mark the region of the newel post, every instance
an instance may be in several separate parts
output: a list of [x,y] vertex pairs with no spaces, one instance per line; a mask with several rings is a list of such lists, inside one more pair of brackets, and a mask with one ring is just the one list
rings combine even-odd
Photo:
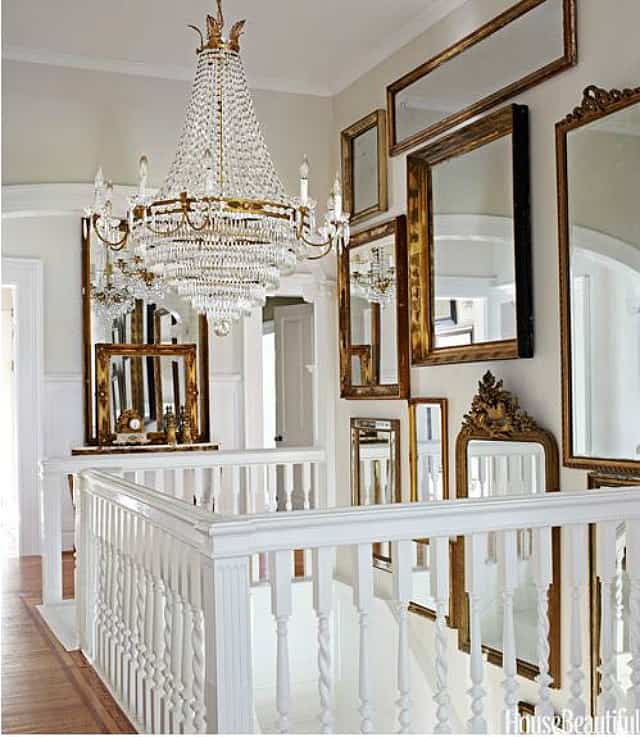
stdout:
[[202,580],[205,651],[205,696],[207,733],[254,733],[254,704],[252,670],[249,557],[243,556],[213,559],[202,556]]

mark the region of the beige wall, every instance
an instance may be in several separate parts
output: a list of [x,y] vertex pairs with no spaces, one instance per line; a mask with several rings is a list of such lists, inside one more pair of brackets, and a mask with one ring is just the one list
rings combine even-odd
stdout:
[[[92,181],[98,166],[103,165],[105,176],[120,184],[135,184],[137,180],[138,158],[144,152],[150,159],[150,183],[157,186],[169,167],[181,131],[191,83],[43,65],[5,61],[2,65],[3,124],[2,129],[2,184]],[[298,168],[304,154],[308,154],[312,167],[312,189],[318,195],[328,191],[329,174],[336,166],[328,167],[330,100],[322,97],[258,90],[253,93],[258,118],[278,172],[292,195],[298,191]]]
[[[516,97],[514,101],[528,105],[530,113],[534,304],[536,325],[535,334],[535,358],[528,360],[474,363],[449,366],[412,368],[411,373],[411,396],[442,396],[449,400],[451,485],[454,489],[453,447],[462,416],[469,406],[479,378],[488,368],[505,380],[506,386],[520,396],[522,405],[561,441],[560,335],[559,330],[557,224],[554,124],[580,102],[582,89],[591,82],[606,87],[634,86],[640,84],[640,51],[635,39],[640,17],[640,4],[635,0],[617,0],[614,4],[600,0],[578,0],[579,65]],[[337,150],[339,131],[377,107],[385,107],[385,89],[386,85],[489,18],[496,4],[491,0],[471,0],[357,81],[333,100],[334,144]],[[338,400],[336,436],[338,499],[345,503],[349,501],[349,418],[355,416],[400,418],[402,422],[403,488],[408,494],[407,402],[360,401]],[[404,212],[406,207],[405,166],[406,153],[390,159],[390,211],[386,216]],[[563,489],[586,488],[586,473],[562,468],[561,480]]]

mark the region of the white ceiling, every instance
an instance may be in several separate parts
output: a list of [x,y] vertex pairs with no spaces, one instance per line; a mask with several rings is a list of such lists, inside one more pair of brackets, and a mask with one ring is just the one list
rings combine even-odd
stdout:
[[[241,41],[243,57],[251,85],[258,88],[324,95],[335,94],[465,1],[460,0],[265,0],[226,0],[223,7],[228,28],[236,19],[247,18],[246,32]],[[190,81],[193,75],[197,34],[185,26],[192,24],[204,28],[206,14],[215,12],[215,0],[38,0],[2,0],[2,32],[3,58],[8,59]]]

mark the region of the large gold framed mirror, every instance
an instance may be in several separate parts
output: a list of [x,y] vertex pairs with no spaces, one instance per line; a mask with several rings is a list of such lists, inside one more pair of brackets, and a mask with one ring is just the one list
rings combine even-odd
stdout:
[[352,235],[349,244],[338,256],[341,397],[350,399],[383,398],[391,399],[407,398],[409,389],[408,304],[406,235],[406,220],[403,215]]
[[[111,287],[126,284],[126,269],[138,268],[130,255],[107,249],[92,231],[86,218],[82,222],[82,298],[83,320],[83,362],[85,446],[99,446],[96,346],[100,344],[136,346],[143,348],[158,345],[178,346],[188,344],[195,346],[195,363],[198,388],[197,433],[193,432],[193,443],[206,443],[210,441],[209,391],[209,348],[207,317],[197,314],[187,302],[176,295],[155,294],[151,288],[143,298],[129,297],[128,308],[115,316],[103,308]],[[145,427],[156,428],[162,425],[164,399],[168,398],[178,384],[173,375],[164,370],[165,360],[157,356],[137,354],[120,359],[120,367],[116,369],[112,396],[118,404],[113,411],[133,410]],[[165,443],[153,429],[149,434],[151,445]],[[177,414],[185,399],[183,394],[179,406],[168,400]]]
[[388,208],[387,153],[386,112],[382,110],[376,110],[350,126],[341,132],[341,156],[344,204],[345,211],[350,213],[350,224],[354,225],[378,213],[385,212]]
[[399,154],[500,104],[576,63],[577,59],[576,14],[576,0],[501,0],[502,12],[469,34],[386,87],[389,130],[389,149],[391,155]]
[[[449,498],[448,427],[448,406],[446,398],[411,398],[409,402],[409,450],[411,493],[411,502],[441,501]],[[431,593],[431,551],[428,539],[418,539],[413,541],[414,551],[412,583],[413,598],[410,604],[410,611],[435,620],[435,601]],[[449,623],[449,610],[444,613]]]
[[423,365],[531,357],[533,353],[533,325],[529,167],[528,109],[524,106],[511,105],[411,154],[407,159],[408,193],[408,219],[411,333],[411,359],[413,364]]
[[578,468],[608,470],[618,473],[640,473],[640,437],[637,419],[640,413],[640,342],[637,337],[640,330],[640,215],[638,211],[638,193],[640,189],[640,88],[607,91],[593,85],[584,90],[582,104],[556,125],[562,357],[563,445],[564,465]]
[[[488,371],[480,382],[469,412],[465,415],[456,442],[456,494],[458,498],[475,498],[505,495],[526,495],[553,492],[559,490],[559,456],[555,439],[521,408],[516,397],[503,388],[503,384]],[[537,638],[537,595],[532,566],[532,530],[518,530],[518,584],[514,599],[515,644],[518,674],[531,679],[538,675]],[[495,534],[490,533],[487,538],[484,572],[485,582],[482,588],[480,625],[483,649],[491,663],[502,666],[502,607]],[[553,681],[552,688],[559,688],[561,683],[561,565],[560,530],[555,527],[552,533],[553,581],[549,591],[549,672]],[[464,540],[459,538],[454,547],[453,603],[460,648],[468,652],[470,648],[469,609],[465,591]]]
[[[351,418],[350,426],[351,440],[351,487],[352,505],[357,506],[366,506],[398,503],[402,501],[401,490],[400,420],[389,419]],[[373,563],[377,567],[389,572],[391,564],[390,543],[381,541],[373,544]]]
[[[613,613],[612,632],[612,642],[614,654],[614,681],[626,692],[631,686],[630,618],[629,595],[629,583],[626,576],[626,532],[624,522],[618,526],[616,537],[616,573],[612,595],[613,600],[611,609]],[[597,549],[596,526],[592,524],[589,527],[589,562],[590,578],[589,585],[590,607],[590,675],[591,712],[594,717],[598,711],[597,706],[600,689],[600,674],[598,669],[600,665],[601,619],[601,590],[597,572]],[[640,486],[640,478],[604,473],[593,472],[588,474],[588,488],[595,489],[604,487],[615,488],[634,486]]]

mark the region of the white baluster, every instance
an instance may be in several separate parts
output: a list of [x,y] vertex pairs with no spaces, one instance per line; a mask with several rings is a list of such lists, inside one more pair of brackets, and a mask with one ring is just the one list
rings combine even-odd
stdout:
[[240,473],[241,469],[240,466],[234,466],[231,468],[232,484],[232,511],[233,515],[240,515],[240,490],[241,486],[240,481]]
[[600,622],[600,664],[599,671],[601,676],[598,703],[598,713],[603,715],[617,710],[614,676],[615,670],[612,637],[613,618],[612,613],[612,588],[616,573],[616,532],[617,524],[613,522],[601,522],[596,525],[596,547],[597,553],[596,572],[600,582],[601,594],[600,607],[601,611]]
[[189,549],[180,544],[179,589],[181,602],[182,624],[182,637],[181,648],[182,652],[181,669],[181,681],[183,685],[182,700],[182,733],[191,734],[195,732],[195,709],[193,651],[193,633],[195,616],[193,604],[193,597],[192,564],[193,552]]
[[584,675],[582,665],[582,609],[584,605],[584,588],[586,584],[586,563],[587,559],[586,530],[585,525],[567,525],[563,531],[568,537],[571,602],[570,669],[569,671],[570,693],[569,706],[575,716],[581,718],[585,716],[586,709],[584,700],[583,687]]
[[436,678],[434,696],[434,700],[437,706],[435,732],[437,734],[451,733],[450,716],[450,701],[447,683],[447,643],[446,610],[449,598],[449,537],[432,537],[429,542],[431,591],[436,603],[435,638],[435,670]]
[[[172,624],[171,617],[172,611],[167,601],[165,585],[162,579],[161,564],[161,556],[163,541],[163,535],[159,529],[151,527],[151,538],[149,542],[151,551],[151,579],[152,591],[151,602],[152,620],[151,645],[154,656],[153,663],[153,732],[159,732],[163,729],[162,720],[162,700],[171,684],[171,671],[167,669],[164,659],[165,637],[165,630],[171,632]],[[168,613],[169,621],[165,621],[164,612]]]
[[277,725],[279,733],[288,733],[290,725],[289,720],[290,698],[290,679],[288,637],[288,622],[292,612],[291,572],[290,567],[291,551],[273,551],[269,556],[271,588],[272,613],[276,621],[277,641],[277,666],[276,703],[278,714],[278,721]]
[[294,483],[294,471],[293,464],[288,463],[284,465],[284,481],[285,503],[285,510],[290,512],[293,508],[292,499],[293,499]]
[[406,541],[393,541],[391,545],[391,554],[393,565],[393,597],[397,606],[398,620],[398,664],[397,682],[399,697],[397,701],[399,726],[399,733],[409,733],[411,724],[410,670],[408,634],[408,609],[412,591],[412,571],[411,566],[412,542]]
[[185,499],[185,469],[177,468],[174,472],[174,485],[173,492],[175,497],[179,499]]
[[221,509],[220,508],[221,484],[222,478],[222,468],[218,466],[214,466],[212,469],[212,495],[213,509],[214,513],[220,513]]
[[363,497],[360,503],[364,506],[371,504],[373,479],[373,461],[366,459],[361,463],[362,477]]
[[194,469],[193,485],[194,483],[193,496],[193,501],[196,506],[201,507],[206,503],[206,498],[203,475],[204,475],[204,469],[198,467]]
[[170,708],[172,713],[172,721],[174,732],[183,732],[182,725],[184,714],[184,684],[182,680],[184,648],[184,602],[180,594],[182,587],[181,578],[183,574],[183,558],[184,548],[175,539],[168,535],[167,548],[170,557],[169,578],[167,584],[167,598],[166,609],[173,609],[173,625],[170,646],[169,660],[172,674],[171,679],[172,687]]
[[471,699],[471,709],[472,715],[468,723],[470,733],[487,733],[487,724],[484,715],[484,701],[486,694],[483,684],[484,670],[482,654],[482,640],[480,618],[480,600],[483,589],[484,579],[484,564],[487,539],[485,532],[464,537],[465,563],[465,585],[469,602],[470,638],[470,674],[472,685],[468,692]]
[[145,727],[150,733],[154,729],[154,701],[158,701],[155,694],[154,678],[158,656],[155,647],[155,637],[154,622],[156,606],[155,598],[156,592],[153,573],[157,552],[156,544],[157,538],[153,531],[152,525],[149,521],[145,526],[144,532],[143,555],[143,566],[145,582],[145,594],[143,603],[145,615],[144,636],[147,655],[145,669]]
[[502,684],[504,689],[503,727],[508,734],[518,732],[517,689],[516,674],[517,670],[513,605],[514,592],[517,584],[517,533],[513,529],[499,533],[498,538],[499,551],[498,557],[502,591],[503,609],[503,668],[505,679]]
[[535,708],[536,715],[543,717],[552,717],[554,712],[550,699],[550,686],[552,682],[549,672],[549,659],[550,655],[549,636],[550,623],[548,613],[548,591],[552,582],[553,572],[552,547],[552,532],[550,527],[537,528],[532,531],[533,539],[533,549],[532,553],[533,573],[537,594],[537,646],[539,674],[536,679],[539,687],[539,702]]
[[625,527],[626,533],[626,569],[630,584],[629,601],[629,641],[631,656],[631,689],[633,708],[640,711],[640,520],[635,519],[626,521]]
[[145,474],[144,470],[138,470],[134,471],[134,483],[138,485],[143,486],[145,485]]
[[199,555],[193,551],[190,555],[190,570],[192,617],[192,667],[193,673],[192,684],[194,722],[195,732],[201,734],[206,732],[206,710],[204,701],[205,683],[204,623],[203,618],[202,583],[202,578]]
[[320,717],[322,734],[328,734],[333,732],[333,678],[331,652],[330,618],[332,607],[333,581],[333,549],[324,547],[313,549],[313,589],[314,607],[318,621],[318,660],[319,678],[318,682],[321,712]]
[[[312,487],[311,462],[304,462],[302,465],[302,475],[303,497],[304,500],[303,507],[306,511],[311,508],[311,495]],[[313,508],[316,508],[315,503]]]
[[360,544],[353,547],[354,561],[354,603],[358,611],[360,639],[359,652],[359,691],[361,723],[361,732],[366,734],[373,732],[370,674],[369,654],[370,648],[369,617],[373,602],[373,581],[372,548],[370,544]]
[[144,724],[144,681],[147,663],[146,658],[147,649],[144,636],[145,616],[145,590],[146,584],[143,563],[145,532],[146,521],[139,516],[136,520],[134,538],[134,557],[136,569],[135,584],[135,620],[134,629],[136,673],[136,716],[139,722]]
[[135,535],[134,516],[125,510],[124,523],[123,549],[126,574],[125,585],[125,609],[126,613],[125,624],[125,641],[124,646],[125,676],[127,700],[129,711],[135,713],[136,684],[135,655],[135,641],[134,637],[135,623],[135,572],[133,560],[133,550]]
[[268,464],[267,469],[267,503],[266,510],[272,512],[276,512],[278,507],[277,494],[277,464]]

